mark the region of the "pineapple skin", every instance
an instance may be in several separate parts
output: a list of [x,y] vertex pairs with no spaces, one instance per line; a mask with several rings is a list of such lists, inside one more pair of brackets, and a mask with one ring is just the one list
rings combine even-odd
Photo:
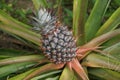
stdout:
[[48,58],[48,59],[57,64],[64,63],[71,61],[72,61],[72,60],[76,55],[76,48],[77,50],[75,40],[73,36],[72,31],[69,31],[67,27],[68,26],[65,26],[56,22],[57,23],[54,23],[50,26],[54,26],[54,29],[50,30],[47,31],[50,31],[46,33],[48,34],[42,34],[42,45],[44,49],[44,53]]

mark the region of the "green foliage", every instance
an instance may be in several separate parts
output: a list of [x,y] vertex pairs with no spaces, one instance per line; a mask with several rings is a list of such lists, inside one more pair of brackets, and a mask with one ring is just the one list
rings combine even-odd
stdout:
[[[84,28],[86,19],[85,21],[85,17],[86,18],[87,7],[88,3],[87,5],[88,1],[89,0],[83,0],[85,1],[81,0],[77,1],[79,0],[74,0],[74,4],[73,9],[74,7],[73,16],[73,33],[74,35],[78,40],[77,44],[80,45],[84,43],[85,43],[85,36],[84,31],[85,29]],[[79,6],[81,7],[78,7]],[[81,34],[81,35],[80,36],[80,34]]]
[[30,39],[27,41],[30,41],[34,43],[34,44],[41,45],[38,43],[40,43],[39,39],[40,37],[41,36],[31,31],[30,30],[30,26],[18,21],[11,17],[1,10],[0,11],[0,18],[1,22],[0,27],[2,30],[6,31],[11,34],[13,34],[20,37],[22,36],[22,38],[27,39],[25,40]]
[[[90,15],[89,16],[85,25],[85,37],[86,35],[85,39],[86,37],[86,42],[90,41],[93,37],[94,38],[95,35],[99,28],[100,28],[101,22],[103,18],[107,8],[108,8],[107,4],[108,6],[110,2],[110,0],[96,0],[96,1]],[[102,3],[102,7],[101,5]]]
[[0,68],[0,78],[4,77],[12,73],[14,73],[20,70],[26,69],[26,68],[34,65],[36,63],[32,62],[24,62],[22,63],[13,64],[5,66],[4,66]]
[[[91,80],[93,79],[100,80],[114,80],[112,79],[119,80],[120,78],[120,58],[119,54],[120,50],[120,31],[119,27],[120,23],[120,0],[74,0],[73,2],[68,0],[65,1],[61,0],[49,0],[49,2],[46,1],[48,0],[29,0],[27,1],[33,3],[34,8],[35,10],[33,11],[38,11],[40,7],[54,8],[52,9],[56,10],[56,13],[60,21],[68,25],[73,28],[73,33],[75,37],[77,40],[77,44],[86,49],[94,47],[103,48],[99,50],[96,50],[97,52],[92,51],[84,53],[83,57],[81,62],[80,62],[83,67],[86,68],[86,72],[88,72],[88,75]],[[43,79],[50,80],[81,80],[73,70],[71,70],[66,66],[60,70],[58,70],[60,66],[49,62],[44,56],[40,50],[36,54],[29,51],[27,53],[27,51],[23,49],[23,51],[19,50],[9,49],[0,49],[0,79],[2,80],[6,80],[8,77],[8,80],[22,80],[26,78],[31,78],[31,80],[45,80]],[[19,0],[10,0],[13,2],[6,2],[6,0],[0,0],[0,31],[7,33],[7,34],[12,36],[20,41],[24,44],[27,44],[24,46],[30,46],[34,50],[36,50],[40,48],[38,47],[42,47],[40,41],[41,35],[33,31],[32,30],[31,24],[29,24],[30,19],[28,19],[28,15],[32,13],[32,9],[25,9],[21,7],[23,6],[17,6]]]
[[[120,75],[119,77],[120,73],[118,72],[116,72],[112,70],[100,68],[89,68],[88,71],[91,76],[92,74],[91,79],[94,80],[94,79],[97,80],[95,79],[100,80],[119,80],[120,79]],[[93,76],[94,74],[94,78]]]
[[[22,21],[20,22],[28,23],[29,20],[28,20],[27,16],[32,13],[32,10],[30,9],[25,9],[21,7],[21,8],[18,6],[17,5],[19,1],[17,0],[13,0],[9,1],[11,0],[6,1],[4,0],[0,0],[0,9],[6,12],[18,20]],[[22,6],[22,5],[21,4],[21,6]]]
[[100,35],[108,32],[115,29],[117,26],[118,28],[118,26],[120,23],[120,16],[119,18],[120,14],[120,8],[118,8],[111,16],[106,22],[106,24],[105,22],[103,26],[101,26],[101,27],[97,33],[96,35],[99,36]]
[[48,7],[49,5],[49,3],[48,5],[46,0],[32,0],[33,3],[37,11],[42,7]]
[[65,67],[60,78],[60,80],[76,80],[77,79],[75,75],[73,74],[76,74],[72,71],[69,71],[71,70],[67,67]]

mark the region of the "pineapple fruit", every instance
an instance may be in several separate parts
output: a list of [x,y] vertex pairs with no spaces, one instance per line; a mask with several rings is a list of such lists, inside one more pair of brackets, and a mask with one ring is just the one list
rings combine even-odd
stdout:
[[34,29],[36,29],[40,30],[40,32],[42,36],[42,48],[44,52],[44,53],[48,58],[50,60],[57,64],[64,63],[71,61],[76,55],[76,48],[77,50],[76,45],[75,38],[73,36],[72,31],[69,31],[67,27],[68,26],[65,26],[58,21],[57,22],[56,16],[53,15],[52,17],[52,13],[51,13],[45,9],[40,9],[38,13],[38,17],[33,19],[35,20],[34,23],[35,24],[34,27],[35,25]]

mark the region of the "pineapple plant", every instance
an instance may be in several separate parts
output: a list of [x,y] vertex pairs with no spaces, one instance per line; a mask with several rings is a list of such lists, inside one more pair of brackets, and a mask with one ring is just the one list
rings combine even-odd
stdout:
[[[37,13],[36,17],[32,17],[33,21],[32,25],[35,26],[32,28],[31,26],[17,20],[5,13],[5,10],[0,9],[0,31],[5,32],[14,37],[21,42],[26,46],[30,47],[30,49],[34,50],[38,50],[38,54],[36,54],[31,51],[21,51],[1,48],[0,51],[0,79],[3,80],[7,80],[5,79],[12,80],[119,80],[120,78],[120,61],[119,63],[120,57],[119,59],[120,43],[119,39],[120,37],[120,31],[119,27],[120,21],[120,13],[119,0],[113,0],[115,1],[107,0],[75,0],[73,1],[73,22],[72,31],[69,30],[67,26],[62,23],[60,14],[61,9],[62,4],[62,0],[57,0],[58,8],[57,14],[55,15],[53,14],[51,10],[50,11],[46,9],[46,7],[50,7],[49,3],[45,0],[32,0],[33,3],[35,7]],[[112,14],[107,14],[111,7],[111,6],[113,2],[117,6]],[[65,8],[65,11],[68,13],[72,12],[71,10]],[[32,29],[35,29],[39,31],[39,33],[33,31]],[[109,18],[106,21],[105,17]],[[66,16],[65,18],[62,18],[65,20]],[[88,10],[93,9],[90,11]]]

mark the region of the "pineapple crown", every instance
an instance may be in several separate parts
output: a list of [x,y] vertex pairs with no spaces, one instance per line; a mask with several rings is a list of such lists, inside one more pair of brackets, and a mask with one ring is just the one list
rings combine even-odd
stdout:
[[34,30],[42,32],[42,34],[46,35],[47,33],[51,31],[55,28],[55,24],[57,20],[56,21],[57,17],[56,19],[55,15],[52,14],[52,11],[48,11],[47,9],[43,8],[41,8],[38,12],[36,17],[32,17],[34,21],[33,23],[34,27],[33,28]]

